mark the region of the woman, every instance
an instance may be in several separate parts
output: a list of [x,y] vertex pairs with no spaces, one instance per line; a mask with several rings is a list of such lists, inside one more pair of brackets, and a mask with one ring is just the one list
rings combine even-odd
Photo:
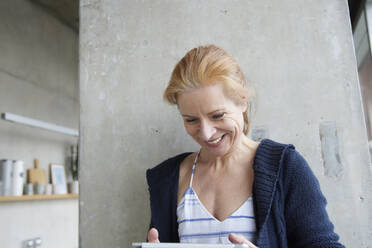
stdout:
[[151,228],[148,233],[148,242],[227,243],[247,244],[251,247],[288,247],[342,247],[325,210],[326,201],[320,190],[318,182],[304,159],[297,153],[292,145],[285,145],[266,139],[258,143],[248,138],[249,124],[248,113],[249,109],[250,93],[245,86],[245,78],[235,59],[219,47],[211,45],[195,48],[188,52],[175,67],[168,86],[163,96],[169,103],[177,105],[183,118],[186,131],[201,147],[200,151],[195,153],[185,153],[169,159],[154,168],[147,171],[147,179],[150,193],[151,213]]

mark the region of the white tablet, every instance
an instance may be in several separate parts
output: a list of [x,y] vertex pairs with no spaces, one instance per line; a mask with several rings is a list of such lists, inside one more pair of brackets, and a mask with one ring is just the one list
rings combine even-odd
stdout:
[[249,248],[249,246],[245,244],[199,244],[179,243],[153,243],[140,242],[136,243],[132,243],[132,246],[136,248]]

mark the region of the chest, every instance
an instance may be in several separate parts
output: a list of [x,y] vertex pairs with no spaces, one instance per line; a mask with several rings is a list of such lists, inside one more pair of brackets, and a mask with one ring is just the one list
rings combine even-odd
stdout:
[[191,188],[190,188],[178,207],[177,212],[178,231],[181,243],[215,243],[229,244],[230,242],[227,236],[231,233],[238,233],[252,242],[255,240],[256,226],[253,208],[253,201],[252,197],[247,200],[232,214],[223,220],[219,220],[213,216],[207,211]]
[[211,215],[220,221],[222,221],[226,219],[239,209],[247,200],[252,194],[253,175],[253,171],[246,170],[239,173],[226,173],[221,175],[203,174],[195,174],[192,187],[200,202]]

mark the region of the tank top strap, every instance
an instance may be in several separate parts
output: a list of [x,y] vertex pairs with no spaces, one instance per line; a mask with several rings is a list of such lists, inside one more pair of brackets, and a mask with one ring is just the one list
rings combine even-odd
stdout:
[[189,187],[192,188],[193,177],[194,175],[196,165],[200,152],[199,150],[194,160],[192,168],[192,172],[190,180],[190,184]]

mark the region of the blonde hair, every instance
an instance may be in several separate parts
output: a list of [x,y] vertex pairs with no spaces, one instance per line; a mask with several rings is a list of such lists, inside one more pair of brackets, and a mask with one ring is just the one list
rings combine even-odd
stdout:
[[249,131],[250,122],[248,113],[251,108],[249,100],[254,96],[253,91],[246,88],[246,80],[243,73],[235,59],[232,56],[222,49],[214,45],[208,45],[206,46],[200,46],[192,49],[178,62],[173,70],[168,86],[165,91],[163,97],[168,103],[177,105],[177,96],[185,91],[219,83],[223,84],[223,87],[226,95],[238,105],[247,104],[247,111],[243,112],[244,122],[244,126],[243,131],[246,136]]

